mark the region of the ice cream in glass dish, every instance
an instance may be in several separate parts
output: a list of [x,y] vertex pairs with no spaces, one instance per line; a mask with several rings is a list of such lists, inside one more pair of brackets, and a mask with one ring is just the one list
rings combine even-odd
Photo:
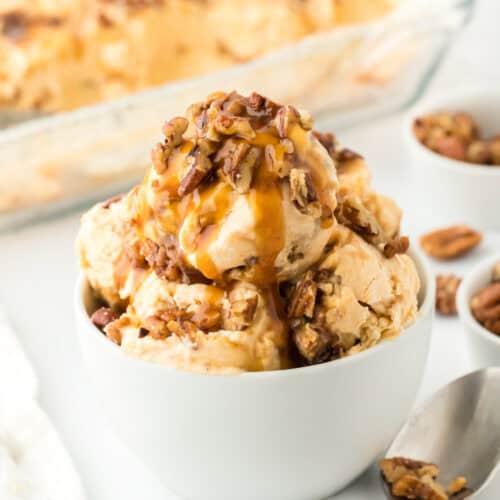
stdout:
[[340,146],[333,135],[315,132],[310,115],[289,105],[280,105],[256,93],[246,97],[238,94],[218,92],[189,107],[184,117],[174,117],[163,126],[164,140],[152,149],[152,164],[142,183],[124,195],[96,205],[84,215],[77,241],[81,268],[97,299],[91,320],[126,355],[194,372],[227,373],[285,369],[331,361],[365,350],[400,333],[416,319],[420,281],[412,258],[406,254],[409,239],[399,234],[401,211],[392,200],[372,190],[367,165],[359,154]]

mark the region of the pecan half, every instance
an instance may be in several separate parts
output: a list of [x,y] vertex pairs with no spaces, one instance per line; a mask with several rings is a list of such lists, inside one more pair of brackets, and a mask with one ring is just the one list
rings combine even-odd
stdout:
[[181,197],[194,191],[210,172],[214,168],[211,161],[198,143],[189,154],[186,159],[187,165],[187,172],[181,181],[178,190],[178,195]]
[[437,312],[443,315],[457,315],[456,298],[457,291],[462,279],[452,274],[448,275],[438,275],[436,278],[436,303],[435,303]]
[[224,135],[235,135],[248,140],[255,139],[256,133],[252,127],[249,119],[230,115],[222,112],[219,112],[215,117],[213,124],[216,131]]
[[391,258],[398,254],[403,254],[407,252],[410,245],[409,238],[405,236],[399,236],[392,238],[388,243],[384,244],[383,253],[386,258]]
[[102,330],[110,323],[116,320],[120,317],[120,313],[108,307],[101,307],[92,314],[90,318],[93,324],[98,328]]
[[317,201],[318,198],[316,190],[313,184],[311,175],[308,171],[296,168],[292,168],[289,175],[290,193],[291,199],[300,211],[304,211],[310,203]]
[[290,299],[287,312],[289,318],[299,318],[304,316],[309,318],[313,317],[316,300],[317,290],[317,285],[313,278],[313,274],[311,270],[308,270],[304,275],[296,284]]
[[464,225],[457,225],[437,230],[424,234],[420,239],[421,246],[426,253],[435,258],[443,260],[448,260],[456,258],[466,254],[476,247],[482,241],[482,234],[469,227]]
[[278,134],[281,139],[288,137],[288,131],[290,126],[294,123],[299,123],[301,115],[292,105],[287,105],[280,108],[276,115],[275,120],[275,124]]
[[493,282],[476,293],[471,300],[471,310],[476,320],[480,323],[487,329],[496,335],[500,335],[500,282]]

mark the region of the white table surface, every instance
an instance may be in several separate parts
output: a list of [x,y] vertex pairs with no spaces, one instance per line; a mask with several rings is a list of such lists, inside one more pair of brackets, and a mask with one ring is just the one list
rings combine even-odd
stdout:
[[[74,245],[80,214],[74,213],[65,217],[0,235],[0,301],[5,305],[22,343],[38,374],[40,383],[40,402],[53,421],[75,462],[90,500],[164,500],[173,498],[162,486],[115,437],[100,415],[89,388],[77,345],[72,308],[72,295],[77,270]],[[437,213],[432,219],[419,217],[418,193],[413,192],[408,159],[401,138],[401,116],[397,115],[339,134],[345,145],[363,153],[372,169],[376,187],[395,198],[405,210],[405,229],[416,241],[416,235],[442,223]],[[500,83],[500,66],[497,52],[500,42],[497,20],[500,16],[500,1],[484,0],[480,3],[475,19],[459,39],[429,91],[434,94],[466,83]],[[436,318],[428,365],[419,397],[420,401],[442,385],[472,369],[464,343],[464,331],[457,319]],[[377,480],[375,468],[371,468],[365,475],[336,497],[340,500],[383,499]],[[480,258],[500,249],[500,234],[488,234],[483,245],[474,255],[452,264],[433,264],[436,270],[463,274]]]

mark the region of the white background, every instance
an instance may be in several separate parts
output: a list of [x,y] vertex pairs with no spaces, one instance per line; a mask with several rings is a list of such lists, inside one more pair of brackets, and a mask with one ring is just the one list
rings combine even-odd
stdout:
[[[118,441],[100,415],[89,388],[77,347],[72,308],[72,294],[77,271],[74,244],[80,216],[75,213],[63,218],[39,224],[0,236],[0,297],[38,374],[40,383],[40,403],[50,416],[74,460],[90,500],[164,500],[172,498],[161,485]],[[413,190],[409,161],[401,139],[401,114],[340,134],[341,141],[349,147],[363,153],[372,169],[376,187],[395,198],[405,211],[405,230],[414,238],[439,224],[439,213],[432,219],[419,217],[419,194]],[[500,35],[498,24],[500,17],[500,3],[496,0],[483,0],[478,7],[474,20],[460,37],[432,85],[428,93],[435,94],[466,85],[486,83],[492,85],[500,83]],[[427,396],[441,385],[471,369],[463,339],[464,332],[458,320],[438,318],[435,324],[429,363],[419,399]],[[341,500],[382,499],[374,468],[336,498]],[[500,250],[500,235],[489,234],[481,248],[471,256],[456,263],[433,266],[438,270],[463,274],[481,257]]]

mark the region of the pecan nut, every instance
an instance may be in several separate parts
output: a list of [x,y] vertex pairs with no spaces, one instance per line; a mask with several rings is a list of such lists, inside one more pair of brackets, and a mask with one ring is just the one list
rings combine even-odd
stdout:
[[436,303],[435,303],[437,312],[443,315],[457,315],[456,298],[457,291],[462,279],[452,274],[448,275],[438,275],[436,278]]
[[494,334],[500,335],[500,282],[497,281],[492,283],[485,287],[475,294],[471,301],[471,310],[477,321]]
[[194,191],[210,172],[213,168],[213,164],[201,146],[198,143],[189,154],[186,159],[187,167],[187,172],[182,179],[178,188],[178,195],[181,197]]
[[313,281],[313,276],[312,271],[307,271],[303,277],[298,281],[292,293],[288,307],[288,318],[299,318],[304,316],[309,318],[313,317],[316,300],[317,290],[317,285],[315,281]]
[[226,313],[225,324],[225,328],[230,330],[241,331],[249,327],[254,320],[257,311],[258,301],[258,295],[256,291],[248,287],[237,287],[231,291],[228,296],[230,308]]
[[120,317],[120,314],[116,311],[108,307],[101,307],[94,312],[91,316],[91,320],[94,325],[101,330],[102,330],[110,323],[116,320]]
[[420,239],[421,246],[426,253],[435,258],[443,260],[450,260],[465,255],[476,247],[482,241],[482,234],[467,226],[463,225],[457,225],[437,230],[424,234]]
[[301,358],[307,364],[316,364],[321,363],[338,358],[341,354],[341,349],[338,336],[330,334],[318,326],[314,326],[310,323],[303,323],[293,330],[292,339],[297,350]]
[[386,258],[391,258],[398,254],[403,254],[407,252],[410,245],[409,238],[405,236],[398,236],[393,238],[386,243],[383,248],[383,253]]
[[298,209],[304,212],[309,204],[315,202],[318,198],[317,193],[312,181],[310,173],[304,170],[296,168],[293,168],[290,172],[289,178],[290,190],[290,197]]

